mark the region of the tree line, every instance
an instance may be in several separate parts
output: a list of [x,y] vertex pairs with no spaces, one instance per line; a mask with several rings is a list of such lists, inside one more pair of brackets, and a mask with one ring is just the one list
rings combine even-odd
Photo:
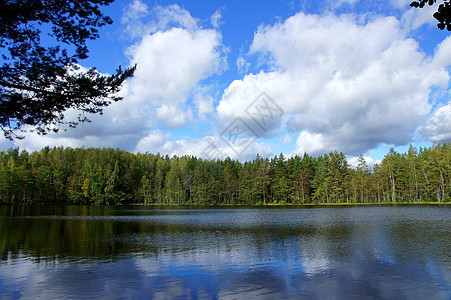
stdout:
[[132,153],[117,149],[47,147],[31,153],[16,148],[0,152],[0,203],[8,204],[19,203],[50,203],[107,205],[124,204],[230,205],[352,203],[447,202],[451,200],[451,145],[449,142],[418,149],[411,146],[406,153],[398,153],[392,147],[380,164],[369,167],[362,154],[358,159],[358,166],[351,167],[343,153],[333,152],[316,157],[307,154],[287,158],[282,154],[267,159],[257,155],[253,161],[242,162],[228,158],[221,160],[207,160],[191,156],[173,156],[145,153]]

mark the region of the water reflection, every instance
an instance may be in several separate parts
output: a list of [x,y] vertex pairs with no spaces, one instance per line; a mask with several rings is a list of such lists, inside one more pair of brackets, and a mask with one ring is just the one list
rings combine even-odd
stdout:
[[451,295],[450,218],[450,207],[360,207],[292,209],[147,209],[136,207],[107,208],[61,207],[41,207],[38,212],[28,208],[13,212],[11,207],[1,207],[0,225],[0,297],[17,298],[34,298],[38,295],[45,298],[83,298],[88,297],[129,298],[170,297],[207,298],[248,297],[271,298],[315,298],[338,297],[449,299]]

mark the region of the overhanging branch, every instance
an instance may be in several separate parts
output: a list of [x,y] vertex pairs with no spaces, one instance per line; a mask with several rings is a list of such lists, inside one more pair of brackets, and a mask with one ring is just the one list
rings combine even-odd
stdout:
[[5,87],[12,88],[16,89],[29,91],[39,93],[44,93],[44,94],[57,96],[68,97],[67,95],[62,94],[46,90],[40,89],[35,88],[24,85],[21,85],[10,83],[0,80],[0,85],[4,86]]

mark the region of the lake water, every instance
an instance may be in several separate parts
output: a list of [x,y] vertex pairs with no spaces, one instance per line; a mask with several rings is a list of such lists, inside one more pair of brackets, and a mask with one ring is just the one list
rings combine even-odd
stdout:
[[451,206],[393,206],[281,208],[252,208],[166,209],[135,206],[131,207],[21,206],[0,206],[0,299],[33,298],[49,299],[80,298],[136,299],[151,298],[157,299],[188,298],[204,299],[225,298],[253,298],[266,299],[297,298],[320,299],[330,298],[401,299],[451,299]]

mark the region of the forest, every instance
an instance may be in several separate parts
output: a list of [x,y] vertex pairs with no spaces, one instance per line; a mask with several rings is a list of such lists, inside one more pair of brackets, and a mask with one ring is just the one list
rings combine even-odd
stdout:
[[228,158],[221,160],[207,160],[191,156],[172,157],[152,154],[132,153],[117,149],[47,147],[31,153],[16,148],[0,152],[0,203],[7,204],[24,203],[28,204],[43,203],[93,205],[137,204],[174,205],[243,205],[360,203],[451,202],[451,144],[447,142],[419,149],[410,146],[407,153],[398,153],[392,147],[379,164],[369,167],[361,154],[355,168],[350,166],[345,155],[336,151],[316,157],[306,155],[287,158],[282,154],[267,159],[257,155],[253,161],[242,162]]

